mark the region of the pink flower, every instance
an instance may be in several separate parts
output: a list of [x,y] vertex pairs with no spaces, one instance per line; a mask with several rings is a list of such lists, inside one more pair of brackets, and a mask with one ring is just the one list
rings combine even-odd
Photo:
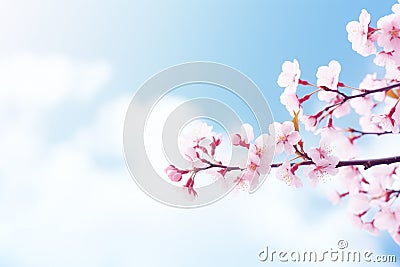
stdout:
[[314,131],[316,128],[317,123],[317,119],[319,118],[322,113],[319,113],[315,115],[303,115],[300,120],[304,125],[306,130],[309,131]]
[[392,8],[393,13],[398,14],[400,14],[400,3],[399,5],[400,1],[399,3],[393,5]]
[[199,160],[202,153],[211,153],[212,155],[215,153],[215,149],[221,142],[221,135],[216,133],[212,131],[212,126],[205,123],[198,123],[191,128],[190,131],[183,133],[179,140],[178,146],[181,154],[188,160],[194,163]]
[[400,229],[396,230],[398,231],[393,231],[391,234],[392,237],[395,242],[399,245],[400,245]]
[[275,122],[270,126],[270,133],[274,133],[275,135],[275,140],[276,148],[275,152],[278,154],[282,153],[284,150],[287,155],[289,155],[294,154],[295,150],[293,146],[297,144],[301,139],[299,132],[295,130],[293,122],[287,121],[282,124]]
[[342,133],[343,131],[334,127],[325,127],[320,130],[321,135],[321,139],[320,143],[321,149],[323,146],[326,151],[329,150],[331,155],[338,157],[343,160],[347,160],[355,158],[357,155],[357,148],[353,142],[346,136]]
[[356,215],[358,215],[362,214],[370,208],[369,204],[369,200],[367,196],[364,194],[358,194],[354,195],[350,195],[350,198],[348,206],[348,210],[352,213]]
[[333,166],[326,160],[322,160],[317,163],[318,164],[313,164],[306,167],[304,170],[305,175],[309,177],[312,185],[316,186],[320,180],[324,180],[328,175],[336,175],[338,171],[338,169]]
[[371,197],[371,206],[379,206],[386,205],[388,198],[389,194],[386,188],[390,188],[394,182],[394,177],[393,177],[396,173],[397,166],[389,165],[381,165],[379,166],[375,166],[370,169],[371,177],[368,181],[369,183],[368,192]]
[[381,29],[381,33],[378,37],[377,41],[379,45],[383,47],[385,51],[399,50],[400,48],[400,15],[394,14],[390,14],[392,15],[385,16],[379,19],[377,23],[377,28]]
[[367,56],[376,53],[376,48],[374,45],[374,40],[371,38],[372,36],[369,25],[370,25],[370,14],[363,8],[359,17],[359,21],[352,21],[347,24],[346,29],[348,33],[348,39],[352,44],[352,49],[363,56]]
[[394,51],[387,52],[383,51],[377,53],[375,59],[374,58],[374,63],[378,66],[384,67],[387,65],[396,63],[396,57],[394,57]]
[[188,193],[191,195],[195,196],[196,198],[197,194],[197,193],[194,188],[194,180],[191,176],[187,181],[185,185],[183,186],[186,187],[188,189]]
[[243,189],[248,189],[254,180],[256,180],[260,175],[261,174],[257,171],[260,165],[260,156],[258,155],[256,146],[252,143],[249,148],[249,150],[247,162],[245,171],[237,178],[235,182]]
[[249,149],[247,162],[245,171],[237,178],[237,183],[246,188],[250,185],[252,189],[257,186],[257,178],[262,174],[266,174],[269,172],[271,163],[273,159],[273,153],[271,153],[274,149],[275,144],[273,139],[269,135],[265,134],[260,135],[253,143],[249,143],[253,140],[254,136],[253,128],[248,124],[244,124],[242,127],[242,135],[246,136],[248,137],[244,138],[238,134],[232,136],[232,143],[235,145],[239,145],[245,147]]
[[302,186],[303,185],[302,182],[299,177],[295,175],[294,170],[290,165],[290,164],[287,158],[285,158],[285,161],[280,165],[276,171],[276,178],[285,182],[289,185],[294,186],[298,188]]
[[392,81],[400,81],[400,66],[399,66],[396,64],[388,64],[385,66],[386,70],[385,79]]
[[332,149],[327,145],[322,145],[321,147],[317,148],[310,148],[307,154],[312,160],[315,164],[316,163],[326,160],[328,164],[335,166],[338,164],[339,160],[339,158],[333,155],[332,154]]
[[[318,92],[318,98],[322,101],[328,102],[331,105],[342,103],[333,110],[333,115],[338,118],[342,117],[350,112],[350,108],[347,102],[343,103],[343,97],[337,93],[339,81],[338,81],[341,68],[340,64],[336,61],[332,60],[328,66],[323,66],[319,67],[316,75],[318,79],[316,84],[321,87],[321,91]],[[336,91],[330,91],[324,90],[324,86],[328,89],[334,90]]]
[[255,153],[255,155],[259,157],[259,165],[257,171],[261,174],[266,174],[270,171],[270,166],[273,160],[273,153],[270,152],[274,150],[275,143],[274,145],[274,141],[272,137],[266,134],[263,134],[257,138],[254,143],[254,147],[255,149],[253,153]]
[[181,181],[182,177],[182,175],[187,173],[190,171],[186,170],[181,170],[177,169],[174,165],[169,165],[165,170],[165,171],[167,175],[170,179],[172,181],[177,182]]
[[249,145],[248,158],[246,168],[246,170],[240,179],[245,180],[252,182],[255,178],[260,176],[262,174],[266,174],[270,169],[270,165],[273,159],[273,154],[268,152],[273,151],[273,146],[274,146],[272,138],[266,134],[263,134],[256,139],[254,143]]
[[379,236],[380,233],[378,228],[376,228],[373,222],[367,222],[363,224],[362,229],[366,231],[375,236]]
[[246,169],[243,175],[242,174],[242,179],[246,180],[251,182],[256,174],[258,174],[257,172],[257,168],[258,168],[260,163],[260,159],[258,155],[255,153],[256,149],[254,145],[251,145],[250,149],[249,150],[249,155],[247,164]]
[[[317,78],[317,85],[320,86],[324,86],[328,88],[333,90],[337,90],[338,80],[341,69],[340,65],[337,61],[333,60],[331,60],[328,66],[322,66],[318,68],[316,76]],[[328,98],[323,95],[328,94],[332,94],[336,95],[337,94],[333,92],[329,92],[321,91],[318,96],[321,100],[325,100]]]
[[362,178],[363,178],[359,171],[358,167],[353,166],[350,166],[346,167],[341,167],[336,177],[338,177],[341,183],[341,184],[344,188],[346,190],[351,194],[358,194],[362,188]]
[[[376,73],[372,73],[374,74],[367,74],[359,86],[361,89],[372,90],[382,88],[387,86],[388,85],[386,80],[382,79],[377,79],[376,77]],[[385,92],[380,92],[372,94],[374,95],[374,99],[380,102],[382,102],[385,98],[386,95]]]
[[253,141],[254,137],[253,127],[249,124],[246,123],[242,125],[241,130],[241,134],[233,134],[231,137],[232,144],[235,146],[242,146],[248,148],[251,141]]
[[395,122],[399,127],[400,125],[400,104],[396,104],[392,117]]
[[278,78],[277,82],[280,87],[287,88],[295,92],[298,85],[301,72],[299,68],[298,60],[294,59],[293,62],[287,61],[284,62],[282,66],[282,71]]
[[399,127],[397,123],[392,117],[387,114],[383,114],[379,115],[373,115],[372,118],[372,122],[376,124],[385,131],[396,133],[399,133]]
[[364,223],[361,217],[362,217],[362,216],[354,214],[350,214],[351,218],[350,216],[352,222],[353,222],[355,226],[361,229],[363,228],[364,224]]
[[330,200],[333,205],[337,205],[340,202],[341,198],[340,194],[335,190],[330,190],[327,195],[328,199]]
[[311,181],[314,186],[318,184],[319,180],[324,179],[328,175],[336,175],[339,171],[336,167],[340,159],[335,156],[331,155],[331,149],[327,146],[323,145],[318,148],[310,148],[307,154],[310,157],[314,164],[306,167],[305,170],[305,174],[309,177]]
[[[365,97],[360,97],[354,98],[350,100],[350,106],[354,109],[357,114],[362,115],[367,115],[371,114],[371,111],[375,104],[372,99],[368,96],[363,96]],[[353,90],[353,95],[357,95],[362,94],[358,91]]]
[[286,88],[282,94],[281,93],[280,100],[281,102],[286,108],[292,117],[295,114],[293,113],[299,111],[301,107],[297,94],[290,89],[291,88]]
[[374,224],[378,229],[382,230],[386,230],[390,232],[394,231],[398,226],[397,218],[396,217],[394,212],[388,207],[383,207],[379,212],[375,214],[374,219]]
[[380,126],[373,122],[372,121],[372,116],[362,116],[364,117],[360,117],[359,121],[359,125],[360,125],[362,131],[367,132],[384,132],[384,131]]
[[[341,104],[336,108],[335,108],[332,114],[337,118],[339,118],[343,117],[351,112],[351,110],[348,102],[346,102]],[[334,104],[341,103],[343,99],[342,96],[337,95],[335,99],[330,103],[331,105]]]

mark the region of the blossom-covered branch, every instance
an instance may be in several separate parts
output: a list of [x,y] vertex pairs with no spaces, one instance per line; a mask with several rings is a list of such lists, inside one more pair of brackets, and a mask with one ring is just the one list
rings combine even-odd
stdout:
[[[364,166],[364,170],[378,165],[387,165],[400,162],[400,156],[393,156],[395,157],[391,157],[374,159],[356,160],[340,161],[338,163],[335,167],[337,168],[341,167],[350,166],[360,166],[358,165]],[[297,163],[293,163],[290,165],[297,165],[301,166],[306,165],[311,165],[316,163],[308,159],[308,161],[304,161]],[[270,166],[274,168],[280,167],[284,163],[275,163]]]
[[[281,123],[275,122],[269,126],[269,133],[264,133],[255,139],[252,126],[246,123],[242,125],[241,132],[231,135],[231,145],[242,148],[247,155],[247,160],[244,166],[231,166],[218,157],[217,147],[222,143],[222,136],[212,131],[212,127],[205,124],[199,125],[195,135],[183,142],[181,152],[192,164],[192,168],[182,170],[172,165],[168,166],[165,171],[170,179],[175,182],[180,182],[184,176],[188,176],[185,186],[191,194],[197,194],[194,190],[194,181],[197,174],[204,171],[213,171],[216,176],[222,179],[228,174],[237,176],[236,181],[238,185],[249,184],[262,175],[267,175],[273,167],[275,176],[290,186],[301,187],[306,178],[315,186],[328,177],[340,181],[340,186],[334,189],[328,197],[335,203],[348,198],[348,208],[356,225],[373,234],[379,234],[380,229],[388,231],[396,242],[400,245],[400,156],[365,159],[359,152],[360,140],[368,136],[377,138],[381,141],[388,137],[398,138],[400,123],[400,2],[392,7],[392,13],[379,19],[376,27],[371,27],[371,16],[366,10],[362,10],[358,21],[352,21],[347,24],[346,28],[353,50],[363,56],[375,56],[374,63],[385,70],[384,77],[378,77],[376,73],[367,74],[358,86],[349,86],[340,80],[341,64],[335,60],[331,60],[328,65],[318,66],[316,73],[316,83],[301,77],[300,65],[296,59],[284,62],[277,80],[278,86],[284,88],[280,100],[289,113],[290,119]],[[270,156],[273,150],[281,162],[273,164]],[[306,138],[305,132],[314,133],[313,141]],[[390,145],[399,147],[400,143],[391,141]],[[315,111],[316,106],[322,107]],[[347,116],[346,120],[341,119]]]

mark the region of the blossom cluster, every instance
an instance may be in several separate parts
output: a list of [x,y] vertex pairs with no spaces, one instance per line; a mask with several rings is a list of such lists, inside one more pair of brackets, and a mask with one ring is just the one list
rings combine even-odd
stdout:
[[[214,169],[222,177],[228,172],[237,170],[237,184],[250,184],[261,175],[268,173],[271,168],[276,168],[275,176],[292,187],[301,187],[306,178],[314,186],[328,178],[340,181],[340,187],[333,190],[329,197],[334,204],[347,199],[348,209],[357,226],[377,235],[380,230],[388,232],[400,246],[400,155],[384,158],[363,159],[359,153],[360,139],[366,136],[392,136],[399,133],[400,126],[400,1],[392,7],[393,13],[378,19],[376,28],[371,26],[371,16],[366,10],[362,10],[358,21],[349,22],[346,28],[353,50],[363,56],[374,56],[374,63],[385,70],[384,76],[380,77],[375,73],[366,74],[358,86],[349,86],[340,80],[341,66],[335,59],[317,68],[315,83],[301,76],[300,64],[296,59],[284,62],[277,80],[278,86],[283,88],[280,100],[287,110],[292,119],[281,123],[275,122],[270,125],[270,133],[255,138],[252,125],[244,124],[240,133],[232,134],[231,139],[232,145],[246,149],[248,154],[246,166],[226,166],[216,158],[216,149],[221,143],[221,136],[213,132],[211,127],[205,124],[199,125],[197,135],[184,141],[182,154],[193,163],[192,169],[181,170],[171,165],[165,170],[171,181],[179,182],[185,174],[189,176],[185,186],[194,194],[194,178],[199,171]],[[275,148],[275,154],[284,159],[278,163],[272,163],[265,152]],[[308,132],[313,133],[317,142],[314,146],[306,144],[304,136]],[[352,124],[346,127],[340,126],[346,116],[348,121],[357,118]],[[317,103],[322,107],[314,113],[310,108],[310,103]]]

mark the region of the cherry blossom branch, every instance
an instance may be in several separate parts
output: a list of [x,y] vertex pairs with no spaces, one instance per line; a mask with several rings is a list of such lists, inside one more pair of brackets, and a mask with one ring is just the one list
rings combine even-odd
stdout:
[[[325,112],[333,112],[332,108],[335,108],[340,106],[352,99],[368,96],[368,95],[380,92],[385,92],[395,88],[400,87],[400,83],[398,83],[377,89],[369,90],[361,89],[366,92],[360,94],[354,95],[346,95],[345,93],[341,92],[338,90],[331,89],[325,86],[320,86],[321,89],[328,92],[333,92],[343,97],[343,99],[339,102],[327,106],[322,110]],[[312,84],[308,83],[306,84],[310,85]]]
[[[388,86],[371,90],[360,89],[364,92],[363,93],[355,95],[348,95],[338,90],[331,89],[325,86],[318,86],[323,90],[329,92],[333,92],[338,94],[342,96],[343,97],[343,101],[339,103],[337,103],[338,105],[342,104],[347,101],[351,99],[368,96],[368,95],[380,92],[385,92],[395,88],[400,87],[400,83],[396,83]],[[309,82],[308,85],[311,85]]]
[[351,128],[349,128],[348,131],[352,133],[357,133],[361,135],[361,136],[366,135],[377,135],[377,136],[389,134],[395,134],[392,132],[387,132],[389,131],[381,132],[366,132],[358,130]]
[[[400,156],[395,156],[393,157],[382,158],[376,159],[354,160],[343,161],[339,161],[339,162],[335,167],[337,168],[347,166],[354,166],[359,165],[364,166],[364,170],[374,166],[386,164],[386,165],[394,163],[400,162]],[[315,164],[313,161],[309,160],[297,163],[293,163],[290,165],[300,165],[298,166],[306,165],[310,165]],[[276,168],[281,166],[284,163],[276,163],[271,165],[272,168]]]
[[[396,156],[392,157],[383,158],[375,159],[353,160],[341,161],[335,166],[336,168],[348,166],[354,166],[359,165],[364,166],[364,169],[367,169],[377,165],[384,165],[384,164],[388,165],[394,163],[400,162],[400,156]],[[206,162],[208,166],[198,168],[194,168],[194,172],[198,172],[214,168],[220,168],[225,170],[226,172],[238,170],[242,171],[246,169],[236,166],[228,166],[220,164],[216,164],[211,162]],[[315,164],[312,160],[308,160],[296,163],[291,163],[292,166],[296,165],[303,166]],[[273,168],[279,167],[284,163],[275,163],[270,166]]]
[[385,92],[395,88],[400,87],[400,83],[397,83],[395,84],[381,88],[370,90],[366,90],[364,93],[356,95],[348,96],[345,97],[346,101],[354,98],[367,96],[367,95],[379,92]]
[[227,170],[225,171],[227,172],[231,171],[238,170],[242,171],[246,169],[244,168],[243,168],[235,166],[226,166],[221,164],[217,164],[210,162],[207,161],[208,166],[205,167],[195,168],[196,173],[197,172],[202,171],[213,168],[219,168]]

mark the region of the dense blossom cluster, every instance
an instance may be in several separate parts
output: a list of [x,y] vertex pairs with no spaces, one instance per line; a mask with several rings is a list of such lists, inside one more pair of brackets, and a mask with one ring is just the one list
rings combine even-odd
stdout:
[[[351,43],[353,50],[363,56],[374,56],[374,63],[385,69],[385,75],[381,78],[374,73],[366,75],[358,87],[350,87],[340,80],[341,64],[334,60],[317,69],[315,83],[302,78],[299,62],[295,59],[283,63],[281,72],[278,77],[277,84],[284,89],[280,97],[281,102],[286,108],[292,119],[282,123],[274,122],[271,126],[271,135],[264,134],[255,139],[252,127],[248,124],[242,125],[242,132],[231,136],[232,145],[248,149],[248,158],[246,166],[226,166],[215,158],[215,152],[221,141],[221,136],[214,133],[209,125],[200,125],[197,135],[186,141],[183,153],[193,164],[193,170],[180,170],[172,165],[166,168],[167,175],[173,181],[181,181],[183,174],[190,176],[185,185],[194,193],[194,178],[197,172],[207,169],[214,169],[222,176],[231,171],[239,171],[237,183],[249,183],[262,174],[266,174],[271,167],[276,168],[276,177],[291,186],[299,187],[303,185],[301,177],[308,178],[312,185],[316,185],[327,177],[339,180],[341,187],[333,190],[329,197],[334,204],[348,199],[348,209],[358,226],[374,234],[378,234],[380,229],[388,231],[396,242],[400,243],[400,155],[386,158],[362,159],[357,150],[359,140],[366,136],[381,136],[381,138],[399,133],[400,120],[400,1],[392,7],[393,13],[378,19],[376,28],[371,26],[371,16],[366,10],[362,10],[358,21],[353,21],[347,24],[348,39]],[[313,132],[320,144],[315,147],[306,146],[300,131]],[[274,146],[276,155],[282,154],[283,162],[270,165],[265,150]],[[337,122],[351,114],[359,120],[350,127],[339,127]],[[321,110],[310,114],[306,105],[313,101],[319,101],[322,106]],[[195,165],[198,161],[203,165]]]

